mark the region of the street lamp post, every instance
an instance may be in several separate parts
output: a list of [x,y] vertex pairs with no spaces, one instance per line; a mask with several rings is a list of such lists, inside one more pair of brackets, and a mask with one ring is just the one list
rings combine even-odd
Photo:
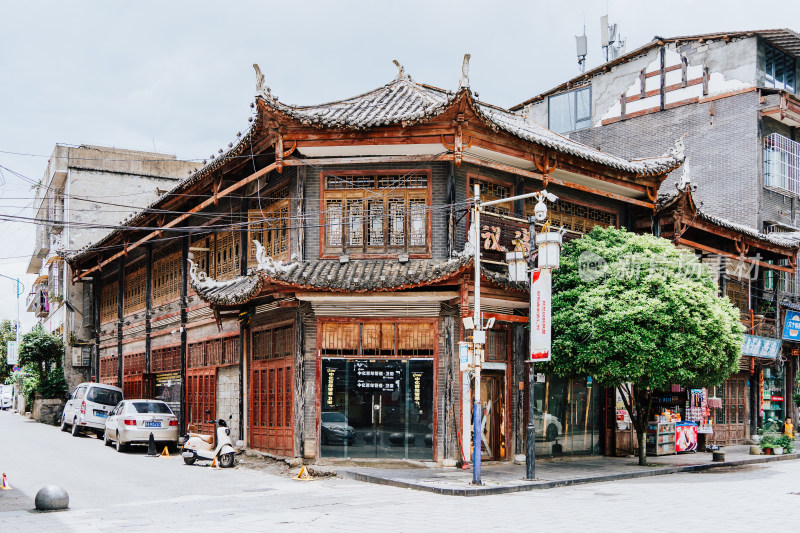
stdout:
[[[489,206],[534,197],[538,200],[534,210],[534,217],[530,218],[529,263],[531,282],[530,318],[531,326],[529,360],[529,418],[527,429],[526,462],[526,479],[535,479],[535,453],[534,386],[535,376],[533,366],[533,361],[546,361],[550,359],[550,270],[559,266],[559,248],[561,241],[561,233],[546,231],[538,238],[535,232],[535,221],[543,222],[547,217],[547,206],[544,199],[555,202],[558,198],[545,190],[481,203],[479,186],[475,184],[474,191],[473,241],[474,245],[474,315],[472,327],[473,331],[473,357],[472,366],[474,374],[473,431],[473,484],[481,485],[481,423],[480,384],[482,347],[486,342],[486,332],[483,325],[480,308],[480,211]],[[533,269],[532,258],[534,244],[539,248],[539,269]],[[534,316],[540,321],[539,327],[542,335],[537,334],[534,342]],[[538,292],[534,297],[534,284],[540,278]],[[464,435],[464,442],[469,442]]]

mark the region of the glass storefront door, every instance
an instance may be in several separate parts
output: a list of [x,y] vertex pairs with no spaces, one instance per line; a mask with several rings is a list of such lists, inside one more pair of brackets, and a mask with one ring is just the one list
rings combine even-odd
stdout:
[[429,359],[399,360],[395,359],[382,360],[322,358],[322,391],[320,435],[322,457],[420,459],[433,460],[433,361]]

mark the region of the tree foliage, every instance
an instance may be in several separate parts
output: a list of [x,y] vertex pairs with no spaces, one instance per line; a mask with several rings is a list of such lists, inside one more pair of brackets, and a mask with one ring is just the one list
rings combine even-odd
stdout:
[[668,240],[612,228],[604,229],[596,227],[591,233],[564,245],[560,269],[554,273],[553,300],[553,358],[549,370],[560,376],[590,375],[605,385],[620,388],[639,436],[640,464],[645,464],[644,435],[651,404],[650,391],[674,384],[697,387],[718,385],[737,369],[743,337],[738,311],[726,298],[720,298],[710,272],[691,253],[679,250]]
[[7,319],[3,319],[0,323],[0,384],[3,384],[11,374],[13,367],[6,364],[7,360],[7,342],[16,339],[16,326],[17,322]]
[[62,338],[44,330],[40,324],[22,337],[19,349],[19,363],[33,370],[35,381],[35,390],[44,398],[60,398],[67,388],[61,366],[65,351],[65,345]]

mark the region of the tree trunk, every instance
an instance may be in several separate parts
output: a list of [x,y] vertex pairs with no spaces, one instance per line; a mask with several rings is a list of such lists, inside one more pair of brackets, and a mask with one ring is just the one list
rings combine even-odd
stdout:
[[619,388],[625,406],[629,413],[632,423],[637,435],[638,449],[639,466],[647,466],[646,439],[648,418],[651,407],[651,397],[649,389],[642,389],[633,385],[623,385],[617,388]]

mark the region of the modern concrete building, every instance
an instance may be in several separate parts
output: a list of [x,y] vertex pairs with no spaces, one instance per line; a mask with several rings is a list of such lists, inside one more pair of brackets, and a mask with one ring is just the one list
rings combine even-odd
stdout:
[[[786,308],[799,311],[800,291],[797,282],[796,255],[764,261],[763,250],[783,246],[797,247],[795,240],[800,230],[800,159],[800,99],[797,94],[797,81],[800,76],[800,36],[789,28],[660,38],[584,73],[512,108],[535,122],[588,146],[630,158],[643,157],[669,140],[685,135],[686,166],[665,179],[659,190],[659,208],[639,231],[646,229],[695,250],[708,263],[721,261],[720,290],[742,311],[742,319],[752,334],[766,339],[781,339]],[[716,412],[716,443],[739,443],[764,423],[798,413],[791,399],[800,345],[784,341],[780,355],[774,359],[743,357],[742,370],[716,391],[725,406]]]
[[27,273],[38,275],[28,296],[27,311],[35,313],[46,330],[62,334],[67,348],[64,362],[65,376],[70,386],[90,378],[89,365],[92,347],[85,341],[92,338],[91,317],[84,314],[84,302],[91,302],[91,283],[71,284],[72,273],[61,257],[98,240],[115,228],[125,219],[138,212],[169,190],[198,165],[178,160],[172,155],[87,145],[73,146],[57,144],[36,190],[33,211],[38,222],[35,242]]

